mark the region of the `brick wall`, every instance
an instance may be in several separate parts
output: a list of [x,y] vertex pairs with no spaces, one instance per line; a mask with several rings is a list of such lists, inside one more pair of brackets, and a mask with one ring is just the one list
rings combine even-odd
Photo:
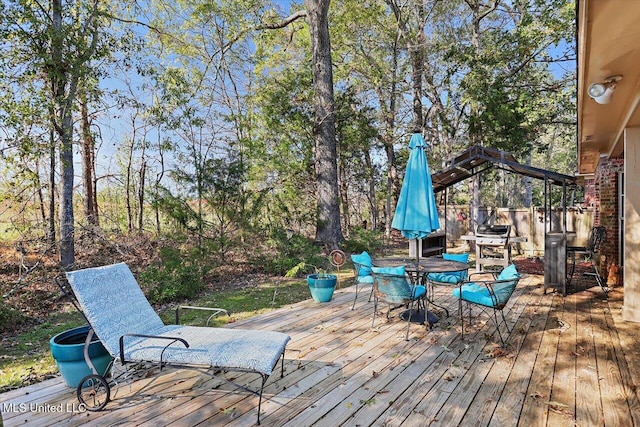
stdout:
[[[601,158],[596,171],[594,179],[585,181],[585,204],[589,203],[593,203],[596,208],[596,212],[594,220],[594,224],[606,227],[607,233],[607,238],[602,250],[602,254],[606,256],[606,268],[613,263],[619,265],[618,254],[619,227],[618,220],[619,215],[618,198],[618,173],[623,171],[624,163],[624,159],[621,157],[617,158]],[[606,276],[606,270],[603,272]]]

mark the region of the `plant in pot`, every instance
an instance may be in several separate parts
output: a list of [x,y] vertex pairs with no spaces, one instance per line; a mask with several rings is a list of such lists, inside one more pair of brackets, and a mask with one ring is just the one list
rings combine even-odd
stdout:
[[286,273],[285,277],[295,277],[299,272],[303,271],[308,267],[313,267],[315,272],[316,273],[307,275],[307,282],[312,297],[316,302],[321,303],[329,302],[332,298],[337,282],[337,275],[327,273],[323,270],[313,265],[303,262],[301,262],[295,266]]

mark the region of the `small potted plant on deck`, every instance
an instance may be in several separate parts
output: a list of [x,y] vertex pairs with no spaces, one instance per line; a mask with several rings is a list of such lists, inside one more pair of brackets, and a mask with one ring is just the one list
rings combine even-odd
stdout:
[[288,271],[285,276],[288,277],[293,277],[308,267],[313,267],[316,273],[307,275],[307,283],[309,287],[312,298],[319,303],[329,302],[332,298],[337,282],[337,276],[333,274],[329,274],[313,265],[302,262]]

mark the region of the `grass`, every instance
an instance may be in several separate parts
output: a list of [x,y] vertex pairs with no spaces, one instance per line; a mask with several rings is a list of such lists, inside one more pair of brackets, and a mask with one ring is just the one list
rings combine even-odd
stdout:
[[[190,301],[188,305],[223,308],[229,312],[229,316],[218,316],[211,325],[218,326],[270,311],[280,307],[310,298],[309,290],[306,284],[298,279],[283,281],[279,283],[270,283],[248,288],[237,290],[212,293],[205,295],[194,301]],[[205,324],[210,313],[205,311],[183,310],[180,314],[180,324],[201,326]],[[175,309],[177,305],[160,313],[160,316],[165,323],[175,323]]]
[[64,312],[52,314],[46,321],[19,335],[12,337],[10,342],[4,342],[0,351],[0,392],[47,379],[57,374],[57,369],[54,361],[49,352],[49,341],[51,337],[65,330],[84,324],[84,320],[78,312],[68,310]]
[[[71,307],[64,312],[52,314],[46,321],[26,332],[13,337],[7,342],[3,342],[0,351],[0,392],[6,391],[44,380],[57,375],[57,369],[49,350],[49,341],[52,336],[65,330],[85,324],[83,317]],[[300,279],[284,279],[275,283],[262,284],[238,290],[223,291],[205,294],[199,298],[185,303],[185,305],[225,308],[231,315],[216,318],[211,325],[218,326],[269,311],[310,298],[309,290],[305,282]],[[191,325],[204,325],[210,313],[193,310],[181,310],[179,323]],[[180,304],[173,304],[162,309],[159,314],[164,322],[170,324],[175,322],[175,307]]]

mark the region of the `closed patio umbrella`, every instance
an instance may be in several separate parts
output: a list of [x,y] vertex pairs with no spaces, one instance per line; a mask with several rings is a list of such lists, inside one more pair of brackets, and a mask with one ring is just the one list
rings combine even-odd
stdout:
[[416,253],[419,260],[418,242],[440,227],[438,212],[429,168],[425,151],[426,143],[420,133],[414,133],[411,138],[409,146],[411,150],[408,161],[405,175],[392,223],[392,227],[400,231],[406,239],[416,239]]

